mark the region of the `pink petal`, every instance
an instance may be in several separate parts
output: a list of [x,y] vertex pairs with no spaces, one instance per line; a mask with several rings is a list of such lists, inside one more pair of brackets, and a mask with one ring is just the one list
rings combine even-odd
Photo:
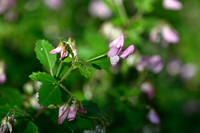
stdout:
[[69,108],[65,108],[65,105],[64,105],[60,107],[59,108],[59,115],[58,124],[62,124],[67,117],[69,113]]
[[162,70],[163,66],[163,61],[160,56],[161,55],[155,55],[151,57],[150,60],[150,65],[151,63],[150,68],[150,70],[155,73],[158,73]]
[[146,82],[142,83],[142,85],[140,87],[140,88],[142,92],[147,94],[148,98],[151,99],[154,97],[154,89],[152,85],[148,82]]
[[124,33],[122,33],[122,34],[111,42],[110,41],[109,48],[114,47],[114,46],[118,48],[122,48],[124,44]]
[[110,57],[118,55],[119,51],[120,53],[120,48],[114,47],[113,47],[108,51],[107,56]]
[[110,10],[106,4],[102,1],[98,1],[95,0],[91,1],[91,2],[89,6],[89,12],[92,16],[97,17],[101,19],[105,19],[109,18],[112,14],[111,10]]
[[180,10],[182,7],[181,1],[180,3],[178,0],[164,0],[163,3],[164,8],[174,10]]
[[147,117],[151,123],[159,125],[160,123],[160,119],[156,112],[155,112],[152,108],[149,112]]
[[123,60],[124,59],[128,57],[129,55],[133,53],[134,49],[134,45],[130,45],[125,51],[124,50],[120,56]]
[[54,54],[58,53],[62,51],[62,47],[56,47],[56,48],[52,50],[48,53],[53,54]]
[[55,10],[59,9],[62,4],[62,0],[44,0],[45,4],[50,8]]
[[4,84],[6,81],[7,80],[6,75],[5,73],[0,71],[0,84]]
[[114,66],[118,63],[120,58],[118,57],[120,56],[115,55],[117,56],[110,57],[110,61],[112,66]]
[[75,107],[76,106],[71,106],[69,109],[69,113],[67,117],[69,122],[70,121],[71,121],[75,119],[77,111]]
[[163,27],[162,34],[162,38],[163,36],[164,40],[170,43],[177,43],[179,41],[179,37],[176,32],[176,31],[173,30],[168,27],[164,26],[166,27]]

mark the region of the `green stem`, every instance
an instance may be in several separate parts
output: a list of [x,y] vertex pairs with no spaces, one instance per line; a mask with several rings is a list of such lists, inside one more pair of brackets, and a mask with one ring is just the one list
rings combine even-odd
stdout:
[[125,24],[127,21],[129,24],[129,21],[125,8],[123,4],[123,1],[121,0],[114,0],[114,2],[116,6],[121,19],[122,19],[123,23]]
[[35,120],[41,113],[45,111],[48,107],[45,107],[38,112],[37,113],[34,117]]
[[53,76],[53,72],[51,68],[50,71],[51,76]]
[[60,87],[64,89],[62,90],[64,90],[70,95],[75,98],[77,99],[75,100],[78,100],[76,96],[69,91],[63,84],[59,83]]
[[108,53],[104,53],[104,54],[98,56],[88,60],[86,60],[86,62],[90,62],[96,60],[100,58],[102,58],[108,55],[106,54]]
[[59,82],[60,84],[68,74],[74,69],[73,64],[70,68],[69,70],[68,68],[68,70],[65,74],[61,79]]
[[14,109],[10,109],[6,116],[7,118],[9,114],[13,111],[26,116],[30,118],[31,118],[32,121],[32,117],[29,115],[20,111],[18,111]]
[[63,64],[63,62],[62,60],[58,67],[56,75],[56,77],[58,77],[58,73],[59,74]]

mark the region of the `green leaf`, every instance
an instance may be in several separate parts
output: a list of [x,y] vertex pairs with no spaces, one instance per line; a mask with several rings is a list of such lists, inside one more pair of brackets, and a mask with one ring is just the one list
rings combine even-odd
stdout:
[[68,53],[72,55],[72,58],[74,58],[74,54],[69,44],[67,44],[67,51],[70,52]]
[[67,40],[62,37],[58,37],[58,40],[59,38],[60,42],[65,41]]
[[24,131],[22,132],[25,133],[39,133],[38,127],[33,123],[34,122],[29,121]]
[[70,62],[74,59],[73,58],[67,57],[62,61],[65,62]]
[[34,72],[28,77],[35,81],[39,81],[45,83],[57,83],[57,80],[55,79],[51,76],[44,72]]
[[55,64],[56,60],[56,54],[50,54],[49,52],[53,49],[54,49],[52,45],[47,41],[43,40],[39,40],[36,44],[36,48],[35,49],[36,55],[37,57],[44,66],[51,70],[52,70]]
[[103,57],[101,58],[97,59],[99,60],[95,60],[90,62],[93,66],[94,68],[99,69],[108,69],[110,66],[110,62],[108,57]]
[[87,78],[90,78],[92,76],[94,68],[93,70],[91,67],[85,66],[79,66],[79,70],[81,74]]
[[139,89],[135,88],[133,88],[133,89],[126,92],[125,96],[128,97],[134,97],[140,95],[141,91]]
[[57,85],[49,84],[44,84],[40,87],[39,92],[39,104],[42,106],[47,106],[51,104],[57,104],[61,102],[61,92],[58,86]]
[[14,105],[21,106],[23,101],[22,97],[19,91],[19,90],[8,87],[1,87],[0,90],[0,105],[8,105],[6,104],[10,105]]

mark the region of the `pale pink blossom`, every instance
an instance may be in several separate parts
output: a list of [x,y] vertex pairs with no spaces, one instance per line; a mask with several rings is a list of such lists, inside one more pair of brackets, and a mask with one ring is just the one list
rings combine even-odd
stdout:
[[111,42],[110,42],[109,46],[110,50],[108,51],[107,55],[110,59],[111,65],[114,66],[118,63],[120,59],[124,59],[128,57],[129,55],[133,53],[134,49],[134,45],[130,45],[125,51],[122,51],[122,50],[124,43],[124,33],[122,33],[121,36],[118,37]]
[[182,7],[182,3],[178,0],[163,0],[163,6],[165,9],[174,10],[180,10]]
[[67,46],[64,46],[63,42],[61,42],[57,47],[49,52],[51,54],[61,53],[60,54],[60,61],[64,58],[66,54],[68,54],[67,50]]
[[2,61],[0,61],[0,84],[4,84],[5,83],[7,79],[6,74],[6,66],[4,62]]
[[173,29],[167,26],[164,26],[162,29],[162,35],[163,39],[169,43],[175,43],[179,42],[179,37],[176,31]]
[[50,8],[56,10],[60,8],[62,4],[62,0],[44,0],[44,3]]
[[160,124],[160,119],[158,115],[155,111],[156,110],[150,109],[149,113],[148,113],[147,117],[151,123],[158,125]]
[[108,8],[108,7],[103,1],[99,0],[92,0],[92,1],[89,6],[89,13],[94,17],[96,17],[102,19],[108,19],[112,14],[111,10]]
[[161,55],[155,55],[151,57],[150,60],[151,65],[150,66],[150,70],[155,73],[158,73],[162,70],[163,66],[163,61],[160,56]]
[[66,104],[59,107],[59,115],[58,124],[62,124],[67,117],[68,121],[72,121],[76,118],[76,114],[77,112],[82,115],[88,112],[83,108],[81,103],[80,102],[76,103],[76,101],[73,101],[73,103],[70,107],[68,103],[66,103]]
[[154,73],[158,73],[162,70],[163,66],[163,61],[160,56],[161,55],[156,55],[152,56],[143,56],[139,58],[136,68],[138,71],[145,71],[143,70],[147,69],[153,72]]
[[185,80],[188,80],[195,76],[196,72],[197,74],[197,69],[196,65],[192,63],[188,63],[188,64],[183,65],[180,72],[180,76]]
[[[69,56],[71,59],[72,57],[76,59],[77,55],[77,52],[76,47],[73,41],[72,42],[70,38],[68,41],[68,42],[63,41],[61,42],[60,43],[57,47],[49,52],[51,54],[61,53],[60,54],[60,61],[65,57]],[[70,54],[68,49],[71,49],[73,54],[74,55]]]
[[15,4],[15,0],[0,0],[0,14],[2,14],[11,7]]
[[141,84],[140,89],[143,93],[147,94],[147,97],[150,99],[154,98],[154,89],[152,85],[148,82],[145,82]]
[[182,62],[178,59],[173,59],[171,60],[167,63],[166,70],[167,71],[169,75],[174,76],[178,75],[179,74],[180,74],[181,69],[182,65]]
[[168,25],[164,24],[160,25],[155,26],[157,27],[152,28],[152,30],[150,32],[149,38],[151,42],[157,43],[161,42],[164,47],[167,47],[169,43],[177,43],[179,42],[179,38],[178,34],[175,29],[174,29]]

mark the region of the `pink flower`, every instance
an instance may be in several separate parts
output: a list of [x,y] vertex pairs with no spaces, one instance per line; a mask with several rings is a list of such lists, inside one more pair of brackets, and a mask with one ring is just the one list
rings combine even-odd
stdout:
[[75,119],[77,111],[74,104],[69,107],[68,106],[70,105],[66,104],[60,107],[59,108],[59,115],[58,124],[62,124],[67,117],[68,121],[71,121]]
[[158,125],[160,124],[160,119],[157,113],[152,109],[151,108],[147,116],[147,117],[151,123]]
[[163,2],[163,6],[165,9],[176,10],[180,10],[182,7],[181,1],[180,3],[178,0],[164,0]]
[[6,72],[6,66],[4,62],[2,61],[0,61],[0,84],[4,84],[6,81],[7,80],[5,70]]
[[0,14],[2,14],[7,10],[12,7],[15,3],[15,0],[0,0]]
[[162,70],[163,66],[163,61],[160,56],[161,55],[155,55],[151,57],[147,56],[140,57],[137,65],[136,68],[138,71],[144,71],[142,70],[147,69],[153,72],[154,73],[158,73]]
[[50,8],[55,10],[59,9],[62,4],[62,0],[44,0],[44,3]]
[[62,41],[57,47],[49,52],[51,54],[61,53],[60,54],[60,61],[68,54],[67,47],[66,45],[65,47]]
[[76,103],[76,101],[71,101],[74,103],[69,107],[68,103],[67,103],[64,105],[60,107],[59,108],[59,115],[58,124],[62,124],[67,117],[68,121],[72,121],[76,118],[76,114],[77,112],[82,115],[87,112],[85,109],[84,110],[80,102]]
[[[76,47],[74,41],[71,41],[71,37],[67,42],[65,41],[60,42],[60,44],[54,49],[49,52],[51,54],[61,53],[60,54],[60,61],[65,57],[67,56],[71,58],[75,58],[76,60],[77,56],[77,52]],[[70,52],[69,54],[69,50],[67,49],[71,49],[73,54],[73,56]]]
[[110,59],[112,67],[113,66],[114,66],[119,62],[120,58],[123,59],[127,58],[129,55],[133,53],[134,49],[134,45],[130,45],[125,51],[122,51],[122,50],[124,43],[124,33],[122,33],[121,36],[118,37],[111,42],[110,42],[109,46],[110,50],[108,51],[107,55]]
[[152,85],[148,82],[145,82],[141,84],[140,88],[142,92],[147,94],[148,98],[150,99],[154,98],[154,89]]
[[164,40],[169,43],[177,43],[179,41],[179,37],[176,31],[172,29],[168,26],[163,26],[162,31],[162,33],[161,33]]
[[163,66],[163,61],[160,56],[161,55],[155,55],[150,58],[151,67],[150,65],[150,70],[155,73],[158,73],[162,70]]
[[94,0],[90,3],[89,8],[89,13],[94,17],[96,17],[102,19],[108,19],[112,14],[111,10],[108,8],[108,7],[103,1],[99,0]]

